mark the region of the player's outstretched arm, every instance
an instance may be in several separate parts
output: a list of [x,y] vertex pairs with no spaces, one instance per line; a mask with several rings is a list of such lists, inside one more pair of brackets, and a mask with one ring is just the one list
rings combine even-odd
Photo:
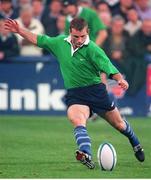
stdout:
[[6,19],[5,22],[4,26],[6,30],[10,31],[11,32],[16,33],[20,35],[24,38],[28,40],[30,42],[36,45],[37,43],[37,35],[20,27],[18,23],[17,22],[17,21],[10,19]]

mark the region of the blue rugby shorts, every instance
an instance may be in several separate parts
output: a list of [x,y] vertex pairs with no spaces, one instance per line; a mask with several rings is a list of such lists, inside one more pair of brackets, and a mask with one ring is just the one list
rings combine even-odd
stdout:
[[113,110],[115,108],[115,104],[113,100],[111,100],[106,89],[106,85],[102,83],[99,84],[93,85],[92,85],[84,87],[74,88],[68,89],[65,97],[65,101],[67,105],[68,109],[71,105],[78,104],[82,105],[86,105],[90,108],[90,112],[91,112],[99,114],[105,113],[105,112]]

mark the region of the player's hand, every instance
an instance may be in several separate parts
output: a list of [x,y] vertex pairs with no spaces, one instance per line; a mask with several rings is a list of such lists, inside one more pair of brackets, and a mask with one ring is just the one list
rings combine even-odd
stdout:
[[4,23],[4,28],[9,31],[15,33],[19,33],[19,27],[18,23],[14,20],[10,19],[6,19]]
[[123,89],[126,90],[128,89],[129,85],[127,81],[123,79],[122,79],[118,81],[119,86]]

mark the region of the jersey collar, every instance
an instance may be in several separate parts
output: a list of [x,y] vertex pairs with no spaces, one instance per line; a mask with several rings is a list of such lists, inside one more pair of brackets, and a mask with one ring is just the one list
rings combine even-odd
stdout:
[[63,39],[68,42],[71,46],[71,55],[73,56],[74,53],[80,48],[85,45],[88,45],[90,41],[89,35],[87,35],[87,37],[84,43],[78,48],[74,49],[72,44],[71,41],[71,36],[70,35],[66,38]]

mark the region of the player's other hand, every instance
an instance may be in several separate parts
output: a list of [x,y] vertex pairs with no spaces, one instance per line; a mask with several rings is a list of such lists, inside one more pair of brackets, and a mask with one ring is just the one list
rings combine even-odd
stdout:
[[129,85],[127,81],[123,79],[122,79],[118,81],[119,86],[123,89],[126,90],[128,89]]
[[19,33],[19,27],[18,23],[14,20],[8,18],[8,19],[5,20],[4,24],[4,28],[9,31],[15,33]]

